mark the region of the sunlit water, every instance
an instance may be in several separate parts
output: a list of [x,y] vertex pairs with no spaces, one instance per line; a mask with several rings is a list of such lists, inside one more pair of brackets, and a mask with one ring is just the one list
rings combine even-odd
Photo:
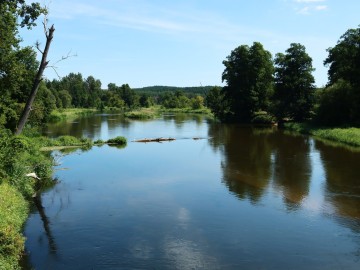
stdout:
[[[121,135],[128,139],[128,146],[122,149],[107,146],[95,147],[88,151],[78,150],[67,155],[55,154],[60,164],[57,168],[56,176],[60,181],[55,187],[42,195],[43,211],[34,210],[27,223],[25,233],[27,238],[26,245],[31,265],[36,269],[313,269],[360,269],[360,153],[342,148],[327,145],[308,137],[285,134],[275,129],[257,129],[232,125],[217,124],[200,116],[170,115],[151,121],[127,121],[117,115],[98,115],[69,123],[63,123],[52,126],[45,132],[52,136],[67,134],[105,139]],[[178,140],[162,143],[137,143],[131,141],[137,138],[173,137]]]

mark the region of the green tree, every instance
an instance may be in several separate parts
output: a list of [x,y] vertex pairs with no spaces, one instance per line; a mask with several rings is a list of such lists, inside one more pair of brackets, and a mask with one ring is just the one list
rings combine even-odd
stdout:
[[229,111],[223,116],[224,120],[238,122],[250,122],[253,117],[255,112],[261,110],[267,110],[269,105],[269,99],[272,91],[273,81],[273,72],[274,70],[271,53],[267,51],[263,48],[262,44],[258,42],[254,42],[252,46],[242,45],[233,50],[231,53],[223,63],[225,65],[225,69],[222,75],[222,80],[226,82],[226,86],[223,89],[224,101],[229,107]]
[[37,18],[42,14],[46,13],[45,9],[41,8],[39,3],[32,3],[28,4],[25,0],[1,0],[0,3],[0,89],[0,124],[10,129],[14,130],[20,113],[15,109],[18,107],[17,103],[22,103],[28,94],[35,76],[36,71],[38,64],[36,60],[36,54],[33,49],[29,47],[21,48],[20,44],[21,40],[18,30],[21,27],[26,27],[29,29],[34,26]]
[[226,116],[228,113],[228,109],[225,105],[224,96],[221,87],[212,87],[214,88],[210,89],[206,95],[205,99],[205,103],[207,107],[211,110],[215,117],[219,119],[223,119],[225,114]]
[[[347,30],[345,34],[341,36],[335,47],[328,49],[328,56],[324,63],[329,68],[328,72],[329,82],[327,87],[324,91],[319,107],[319,121],[327,119],[325,122],[328,124],[345,124],[360,125],[360,41],[360,26],[359,28]],[[344,109],[339,112],[339,116],[334,117],[333,123],[330,123],[328,118],[324,117],[325,111],[332,115],[331,107],[340,107]],[[336,99],[338,96],[342,97],[342,105],[336,104],[341,101]],[[342,119],[339,119],[340,115],[342,115]]]
[[314,82],[314,78],[312,74],[313,70],[311,57],[307,54],[304,46],[298,43],[292,43],[285,53],[278,53],[275,58],[275,90],[273,98],[274,98],[274,114],[280,122],[284,117],[288,117],[298,121],[302,121],[310,116],[311,110],[313,106],[315,89]]
[[192,109],[200,109],[204,107],[204,98],[202,96],[198,95],[197,95],[191,99],[191,105]]
[[329,85],[336,83],[340,79],[342,79],[357,87],[360,86],[360,27],[356,29],[351,29],[347,30],[345,34],[341,36],[336,46],[327,50],[329,54],[327,58],[324,62],[325,66],[329,66],[328,74],[329,80]]
[[92,76],[89,76],[84,82],[84,88],[87,93],[87,96],[86,107],[96,107],[98,106],[97,102],[98,102],[101,90],[101,81],[96,79]]
[[64,90],[62,90],[58,92],[59,100],[60,98],[62,108],[70,108],[72,104],[72,98],[68,91]]
[[319,105],[316,112],[316,121],[321,124],[331,126],[343,125],[356,122],[352,119],[353,109],[360,105],[353,99],[354,93],[354,89],[349,82],[339,79],[337,82],[331,85],[320,91],[320,98]]

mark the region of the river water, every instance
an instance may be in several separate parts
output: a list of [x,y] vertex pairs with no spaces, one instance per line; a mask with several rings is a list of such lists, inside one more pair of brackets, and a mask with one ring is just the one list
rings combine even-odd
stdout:
[[[329,145],[310,137],[290,134],[273,128],[254,128],[216,123],[202,116],[184,115],[165,115],[156,120],[146,121],[125,120],[121,115],[100,114],[74,121],[56,124],[48,127],[45,131],[50,137],[67,134],[105,140],[117,136],[125,136],[129,141],[125,148],[110,147],[106,145],[88,150],[78,150],[66,154],[53,152],[59,164],[56,168],[56,176],[60,182],[53,188],[43,193],[41,198],[42,210],[32,212],[25,227],[26,243],[30,264],[36,269],[280,269],[360,269],[360,151]],[[138,143],[132,141],[138,138],[174,137],[175,141],[159,143]]]

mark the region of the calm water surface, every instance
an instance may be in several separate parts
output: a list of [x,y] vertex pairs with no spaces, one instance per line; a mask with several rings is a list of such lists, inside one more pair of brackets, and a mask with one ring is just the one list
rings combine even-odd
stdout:
[[[122,149],[107,146],[95,147],[87,151],[78,150],[65,156],[54,152],[60,164],[57,168],[56,177],[61,181],[52,189],[42,194],[43,211],[33,210],[25,229],[30,264],[36,269],[258,269],[360,269],[360,152],[328,145],[308,137],[291,135],[272,129],[257,129],[232,125],[217,124],[200,116],[170,115],[151,121],[125,121],[121,116],[103,114],[51,126],[46,131],[51,137],[65,134],[105,139],[121,135],[128,139],[128,146]],[[176,141],[161,143],[136,143],[131,141],[138,138],[175,137]],[[204,139],[193,141],[192,137],[199,137]]]

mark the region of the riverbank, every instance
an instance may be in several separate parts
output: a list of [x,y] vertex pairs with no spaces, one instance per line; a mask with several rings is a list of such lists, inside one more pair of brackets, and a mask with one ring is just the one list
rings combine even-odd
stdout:
[[59,109],[52,111],[49,118],[49,122],[57,122],[67,120],[75,119],[81,116],[88,115],[97,112],[98,110],[94,108],[67,108],[65,109]]
[[77,138],[70,136],[62,136],[56,139],[52,139],[42,136],[35,132],[25,130],[25,135],[13,136],[9,131],[3,130],[0,133],[0,160],[2,161],[0,165],[0,270],[7,270],[20,269],[19,262],[24,253],[24,245],[25,239],[22,233],[23,227],[29,214],[30,205],[33,203],[33,198],[45,188],[54,185],[55,181],[52,179],[53,169],[55,162],[49,151],[56,149],[63,149],[69,147],[77,148],[82,147],[90,148],[94,145],[99,145],[106,144],[124,147],[128,141],[123,137],[118,137],[105,141],[97,141],[93,142],[89,139],[85,138]]
[[353,128],[355,127],[347,128],[329,128],[317,127],[307,123],[285,123],[284,125],[285,129],[298,132],[304,134],[312,135],[322,139],[328,140],[334,142],[340,143],[346,145],[356,147],[360,147],[360,128]]

